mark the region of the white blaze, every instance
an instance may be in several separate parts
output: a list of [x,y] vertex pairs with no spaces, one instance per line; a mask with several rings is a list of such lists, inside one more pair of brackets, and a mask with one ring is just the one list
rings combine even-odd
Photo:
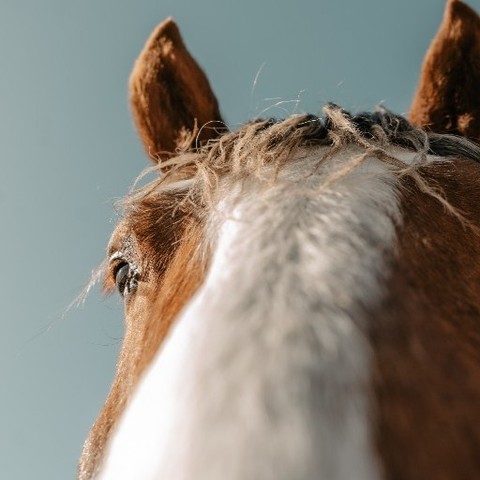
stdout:
[[305,178],[306,165],[314,163],[325,150],[321,149],[287,167],[275,186],[267,189],[256,180],[251,180],[240,195],[239,189],[224,185],[225,193],[210,221],[216,248],[205,283],[184,310],[136,391],[114,436],[100,478],[104,480],[140,479],[147,480],[372,480],[380,478],[371,428],[371,410],[369,386],[371,353],[366,334],[366,308],[373,308],[381,299],[386,270],[385,254],[391,252],[395,243],[394,219],[399,218],[394,174],[378,159],[370,159],[351,173],[322,190],[317,190],[328,174],[362,151],[351,149],[334,158],[312,176]]

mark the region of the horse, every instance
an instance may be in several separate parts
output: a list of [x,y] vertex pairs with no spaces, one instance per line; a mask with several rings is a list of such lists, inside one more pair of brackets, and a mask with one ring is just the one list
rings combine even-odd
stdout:
[[118,291],[124,300],[126,315],[125,335],[111,391],[86,441],[79,464],[79,479],[258,480],[363,480],[480,479],[480,146],[480,16],[461,0],[448,0],[442,25],[427,52],[408,119],[381,108],[372,113],[351,114],[335,104],[326,104],[322,115],[298,114],[283,120],[257,119],[232,132],[227,129],[206,75],[186,49],[174,20],[168,18],[152,33],[134,66],[129,86],[134,122],[157,175],[154,180],[133,190],[123,201],[123,215],[111,238],[103,270],[105,291]]

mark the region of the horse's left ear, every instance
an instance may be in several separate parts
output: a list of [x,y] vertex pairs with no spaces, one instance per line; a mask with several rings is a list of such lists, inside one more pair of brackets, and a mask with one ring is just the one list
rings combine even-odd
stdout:
[[219,135],[219,129],[223,124],[217,101],[206,76],[184,45],[179,30],[173,19],[169,18],[159,25],[151,35],[137,60],[130,78],[130,100],[135,123],[146,150],[153,162],[158,162],[163,154],[168,154],[190,147],[193,141],[198,145]]
[[428,51],[423,65],[418,89],[411,108],[410,120],[415,124],[437,133],[452,133],[465,136],[476,141],[480,141],[480,17],[469,7],[459,0],[448,0],[443,23]]

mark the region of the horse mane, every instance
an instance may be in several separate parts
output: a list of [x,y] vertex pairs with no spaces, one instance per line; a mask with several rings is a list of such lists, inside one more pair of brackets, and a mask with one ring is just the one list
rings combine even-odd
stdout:
[[[464,158],[480,162],[480,146],[464,137],[448,134],[437,134],[411,124],[407,119],[379,106],[376,111],[352,114],[330,102],[322,108],[325,115],[301,114],[282,119],[257,119],[244,124],[239,130],[228,132],[224,126],[225,133],[203,145],[194,145],[198,132],[182,147],[182,151],[164,154],[155,166],[148,168],[140,175],[130,193],[120,204],[126,215],[141,208],[142,201],[154,195],[181,190],[186,192],[182,204],[191,203],[198,205],[212,204],[215,190],[221,177],[228,174],[231,182],[241,181],[253,176],[265,181],[267,185],[273,183],[284,166],[301,151],[307,152],[313,147],[330,147],[319,159],[314,169],[347,146],[357,146],[362,153],[355,156],[339,170],[332,173],[320,187],[325,187],[351,171],[368,158],[374,156],[387,163],[401,176],[410,176],[421,190],[435,197],[449,210],[460,218],[438,189],[426,184],[418,170],[440,159]],[[395,156],[395,147],[414,153],[414,160],[408,164]],[[143,187],[135,188],[138,183],[147,173],[158,172],[158,177]],[[206,126],[202,128],[219,128]]]

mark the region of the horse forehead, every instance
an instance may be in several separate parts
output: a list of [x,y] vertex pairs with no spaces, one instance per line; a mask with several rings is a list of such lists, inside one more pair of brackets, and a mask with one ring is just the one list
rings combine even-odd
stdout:
[[[365,148],[354,144],[348,144],[333,156],[327,155],[332,146],[318,146],[314,148],[300,148],[278,172],[273,165],[264,165],[259,161],[261,170],[271,170],[277,181],[285,185],[301,183],[305,187],[315,188],[317,183],[342,169],[342,165],[365,153]],[[139,223],[132,212],[128,214],[118,223],[113,232],[108,243],[107,252],[108,257],[117,252],[128,253],[123,250],[134,250],[142,245],[144,250],[147,246],[142,240],[141,227],[153,223],[157,223],[162,212],[172,210],[172,204],[176,204],[181,201],[177,194],[185,194],[188,189],[196,184],[196,178],[192,178],[171,184],[159,185],[161,191],[154,190],[148,203],[142,204],[142,214],[143,223]],[[228,171],[220,175],[224,181],[218,191],[212,193],[214,198],[221,202],[222,195],[227,195],[238,181],[243,182],[248,175],[254,179],[264,178],[263,174],[257,177],[258,171],[254,172],[245,171],[243,175],[237,175],[233,172]],[[382,161],[373,153],[353,169],[357,173],[370,175],[382,170]],[[418,161],[418,152],[403,149],[399,147],[390,147],[387,153],[396,159],[407,167]],[[164,222],[162,226],[154,236],[162,236],[166,226]],[[429,163],[439,158],[429,154]],[[353,180],[359,181],[358,175],[353,175]],[[182,229],[177,226],[176,230],[180,233]],[[149,238],[153,233],[149,227]],[[164,203],[167,196],[168,202]]]

